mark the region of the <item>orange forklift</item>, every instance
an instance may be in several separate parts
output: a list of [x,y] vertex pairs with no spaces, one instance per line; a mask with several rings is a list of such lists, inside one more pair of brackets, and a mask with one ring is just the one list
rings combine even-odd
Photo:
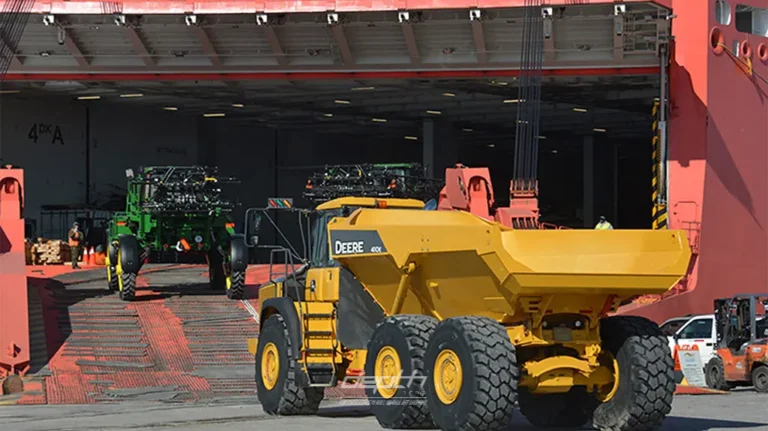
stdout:
[[738,386],[753,386],[757,392],[768,393],[768,319],[765,315],[765,310],[768,303],[768,295],[738,295],[732,298],[720,299],[715,300],[715,317],[717,337],[716,354],[705,366],[705,376],[707,385],[711,388],[721,390],[728,390]]

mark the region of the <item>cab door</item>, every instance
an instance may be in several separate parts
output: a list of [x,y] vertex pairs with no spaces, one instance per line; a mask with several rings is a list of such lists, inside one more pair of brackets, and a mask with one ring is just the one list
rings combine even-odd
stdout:
[[714,318],[711,316],[694,317],[678,331],[676,335],[676,344],[683,348],[692,349],[694,344],[699,351],[703,365],[706,364],[714,354],[715,331]]

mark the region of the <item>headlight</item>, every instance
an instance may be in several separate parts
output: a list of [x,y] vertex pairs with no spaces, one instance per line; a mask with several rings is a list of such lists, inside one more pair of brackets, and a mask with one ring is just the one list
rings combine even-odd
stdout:
[[203,241],[203,237],[199,235],[197,235],[196,237],[195,235],[195,239],[194,237],[196,243],[202,243]]

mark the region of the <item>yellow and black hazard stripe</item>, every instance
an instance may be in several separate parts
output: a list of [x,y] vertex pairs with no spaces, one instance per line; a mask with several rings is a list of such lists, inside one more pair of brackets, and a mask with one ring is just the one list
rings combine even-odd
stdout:
[[661,159],[661,140],[660,131],[658,125],[659,117],[660,100],[655,98],[652,111],[653,118],[652,127],[653,134],[652,143],[652,225],[653,229],[666,229],[668,216],[667,211],[667,206],[659,202],[659,195],[661,192],[663,178],[661,176],[661,166],[663,161]]

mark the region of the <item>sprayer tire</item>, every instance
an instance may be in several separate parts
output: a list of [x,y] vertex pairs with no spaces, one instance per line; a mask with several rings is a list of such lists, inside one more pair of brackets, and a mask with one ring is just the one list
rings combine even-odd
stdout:
[[606,402],[597,405],[593,413],[592,421],[595,428],[602,431],[648,431],[660,428],[666,416],[670,412],[674,392],[676,388],[674,376],[674,363],[667,339],[655,323],[645,318],[634,316],[616,316],[603,319],[601,323],[601,337],[603,341],[603,349],[609,351],[617,359],[619,370],[619,386],[614,396]]
[[127,273],[125,272],[121,274],[122,282],[122,290],[119,291],[119,296],[121,300],[126,301],[130,301],[135,298],[136,290],[136,279],[137,275],[134,273]]
[[[437,326],[430,339],[425,358],[428,376],[426,385],[427,405],[438,428],[460,431],[478,430],[491,431],[507,429],[516,408],[519,374],[515,348],[511,342],[505,328],[496,321],[489,318],[477,316],[469,316],[445,319]],[[453,352],[458,359],[462,377],[461,384],[455,391],[455,400],[447,404],[438,394],[437,380],[446,381],[436,374],[439,356],[448,351]]]
[[245,286],[245,271],[236,271],[231,274],[231,283],[229,289],[227,289],[227,298],[235,300],[239,300],[244,298]]

